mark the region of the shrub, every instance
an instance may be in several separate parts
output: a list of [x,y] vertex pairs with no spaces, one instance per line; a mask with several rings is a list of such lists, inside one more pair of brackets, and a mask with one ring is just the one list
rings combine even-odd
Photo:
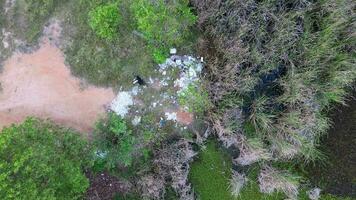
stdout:
[[119,25],[121,18],[117,4],[113,3],[112,4],[102,5],[99,6],[89,12],[89,24],[94,31],[99,37],[110,40],[114,38],[117,34],[118,25]]
[[132,11],[137,23],[137,28],[144,36],[148,43],[148,47],[151,51],[156,62],[161,63],[168,56],[169,48],[176,46],[181,45],[189,32],[189,27],[195,23],[196,19],[188,6],[189,1],[187,0],[172,1],[168,2],[163,0],[158,0],[154,2],[150,0],[134,0],[131,6]]
[[68,129],[62,128],[51,123],[31,118],[19,125],[15,125],[3,129],[0,134],[0,199],[75,199],[79,199],[89,186],[89,183],[81,168],[90,166],[90,153],[87,143],[80,138],[80,136]]
[[189,112],[194,112],[198,114],[202,113],[210,107],[210,103],[208,93],[200,86],[194,84],[190,84],[187,88],[180,93],[178,99],[180,104],[188,108]]
[[98,158],[97,162],[103,162],[104,167],[109,170],[113,170],[117,167],[122,166],[127,167],[131,165],[133,160],[134,147],[136,139],[131,130],[127,126],[126,122],[119,116],[112,112],[108,114],[108,119],[103,119],[97,123],[96,131],[94,133],[94,143],[97,149]]

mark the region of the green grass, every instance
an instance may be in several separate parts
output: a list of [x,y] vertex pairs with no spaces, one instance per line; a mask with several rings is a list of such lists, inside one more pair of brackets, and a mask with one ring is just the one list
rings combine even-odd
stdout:
[[[137,26],[137,21],[130,7],[135,0],[123,1],[114,0],[108,2],[117,3],[120,14],[120,21],[114,32],[108,40],[98,36],[90,26],[89,20],[90,12],[101,5],[101,1],[93,0],[87,1],[70,1],[66,7],[68,8],[65,15],[64,32],[65,38],[69,40],[68,44],[65,49],[66,60],[69,64],[73,74],[82,78],[93,84],[103,86],[122,87],[127,88],[132,86],[132,79],[137,75],[141,76],[145,80],[154,75],[154,70],[157,65],[153,60],[152,54],[152,50],[143,32]],[[190,40],[194,40],[194,37],[186,39],[187,44],[184,43],[184,51],[194,52]],[[171,18],[177,20],[175,15],[170,15]],[[169,54],[169,48],[167,48],[165,53]]]
[[64,35],[70,42],[65,49],[66,60],[69,64],[74,75],[81,77],[93,84],[104,86],[122,86],[126,87],[130,86],[134,75],[139,75],[145,79],[149,77],[153,71],[154,64],[149,53],[145,48],[145,41],[138,35],[135,32],[134,22],[129,11],[129,1],[121,1],[119,8],[122,20],[120,22],[116,36],[110,40],[102,39],[93,31],[88,22],[88,18],[90,11],[101,5],[99,1],[93,0],[87,1],[71,1],[68,6],[70,8],[65,15],[64,31]]
[[22,40],[31,45],[35,44],[40,36],[43,29],[44,24],[48,21],[49,18],[53,16],[56,11],[60,9],[61,6],[65,4],[67,0],[19,0],[15,2],[14,7],[8,11],[7,15],[9,20],[6,21],[6,27],[10,29],[16,36],[17,38]]
[[209,141],[206,146],[206,149],[202,150],[197,161],[194,162],[191,167],[190,178],[195,192],[197,193],[201,200],[256,200],[261,199],[270,200],[283,199],[279,194],[267,195],[262,194],[258,191],[259,189],[256,181],[250,181],[242,191],[239,198],[234,198],[231,194],[229,188],[229,183],[231,175],[231,169],[232,165],[231,158],[227,153],[219,149],[218,148],[216,143],[212,141]]
[[[280,193],[274,193],[270,195],[264,194],[259,192],[259,187],[257,182],[258,168],[259,167],[249,170],[248,179],[250,180],[242,190],[239,197],[235,198],[230,194],[229,185],[232,164],[231,161],[231,157],[225,152],[217,147],[217,144],[213,141],[209,141],[206,146],[206,149],[201,151],[197,160],[191,165],[190,180],[195,191],[201,200],[281,200],[285,199],[284,195]],[[320,200],[351,200],[351,198],[345,197],[338,197],[328,194],[323,194]],[[305,190],[301,190],[299,198],[301,200],[308,200]]]
[[190,175],[190,179],[193,185],[194,190],[195,190],[202,200],[228,200],[233,199],[229,191],[229,187],[228,178],[229,180],[232,165],[231,160],[227,155],[218,150],[214,142],[209,142],[207,145],[205,150],[203,150],[199,156],[199,159],[192,164]]

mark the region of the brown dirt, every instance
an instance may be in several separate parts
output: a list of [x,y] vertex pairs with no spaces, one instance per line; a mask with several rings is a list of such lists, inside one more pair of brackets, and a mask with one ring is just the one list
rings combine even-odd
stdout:
[[84,90],[81,86],[81,83],[79,79],[72,76],[69,69],[64,63],[64,58],[63,54],[52,40],[46,38],[41,41],[40,48],[32,53],[27,54],[23,53],[16,53],[5,62],[2,74],[0,74],[1,91],[0,92],[0,129],[13,123],[18,123],[24,120],[28,116],[33,116],[46,119],[49,118],[58,123],[75,129],[84,132],[89,133],[98,117],[105,112],[105,105],[109,103],[115,97],[112,89],[99,88],[92,86],[87,86]]
[[177,112],[177,121],[181,124],[186,125],[190,125],[194,120],[194,115],[191,113],[180,110],[180,111]]
[[110,175],[106,173],[95,174],[91,172],[88,172],[87,175],[90,181],[90,186],[88,190],[87,189],[86,198],[84,199],[91,200],[112,200],[116,194],[122,194],[126,193],[131,189],[131,185],[129,182],[121,181],[115,177]]

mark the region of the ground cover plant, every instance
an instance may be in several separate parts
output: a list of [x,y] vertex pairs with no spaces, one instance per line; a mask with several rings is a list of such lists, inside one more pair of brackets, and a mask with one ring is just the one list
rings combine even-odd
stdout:
[[[4,1],[3,5],[4,9],[8,9],[6,13],[7,17],[5,27],[9,28],[15,35],[15,37],[23,41],[27,44],[33,45],[36,43],[42,32],[44,24],[46,23],[51,16],[53,16],[57,9],[63,5],[67,1],[49,0],[18,0],[18,1]],[[5,2],[8,4],[5,6]]]
[[95,31],[97,35],[105,39],[110,39],[114,38],[117,33],[118,26],[120,22],[120,15],[119,10],[117,4],[109,4],[107,5],[102,5],[97,7],[89,13],[89,24],[94,31]]
[[184,44],[184,40],[190,32],[188,31],[195,22],[196,17],[188,6],[189,1],[185,0],[175,1],[168,1],[160,0],[156,1],[144,0],[134,0],[131,7],[134,17],[136,18],[138,30],[143,34],[144,38],[148,43],[148,48],[152,53],[154,60],[158,63],[162,63],[169,55],[169,48],[178,47]]
[[71,130],[57,126],[50,122],[29,118],[20,125],[15,125],[3,129],[0,134],[0,191],[0,199],[80,199],[85,192],[89,185],[88,180],[84,174],[84,169],[90,167],[91,159],[91,152],[87,142],[80,138],[79,134]]
[[125,87],[129,86],[136,75],[140,75],[147,80],[152,74],[154,62],[161,63],[167,58],[170,48],[179,48],[187,40],[189,35],[188,28],[192,26],[194,22],[194,16],[187,5],[187,1],[159,1],[156,3],[146,0],[114,1],[102,1],[91,0],[89,1],[72,1],[68,3],[71,9],[67,11],[64,32],[69,41],[65,49],[66,59],[70,65],[74,74],[84,78],[90,82],[97,85],[112,86],[116,87],[121,86]]
[[[249,175],[243,178],[246,180],[245,185],[238,194],[238,195],[234,197],[231,192],[234,189],[232,176],[234,176],[231,172],[233,164],[231,160],[231,155],[218,144],[213,140],[211,139],[207,141],[206,148],[203,148],[197,159],[193,162],[190,174],[190,179],[199,198],[203,200],[214,200],[218,199],[225,200],[247,200],[251,199],[262,200],[281,200],[285,199],[283,194],[275,192],[267,195],[261,192],[257,181],[259,174],[259,166],[254,166],[249,169]],[[328,194],[322,194],[320,200],[349,200],[353,198],[349,197],[339,197]],[[309,199],[307,193],[307,188],[302,188],[298,199],[305,200]],[[285,166],[290,168],[290,166],[283,164]]]

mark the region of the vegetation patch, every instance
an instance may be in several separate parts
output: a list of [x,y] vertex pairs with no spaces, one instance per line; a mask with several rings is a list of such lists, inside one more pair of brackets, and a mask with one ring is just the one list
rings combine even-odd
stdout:
[[94,31],[95,31],[97,35],[104,39],[108,39],[110,40],[114,38],[116,36],[118,27],[120,22],[120,15],[118,7],[116,4],[109,4],[107,5],[102,5],[97,7],[93,10],[89,12],[89,24]]
[[15,125],[3,129],[0,134],[0,187],[1,191],[0,196],[1,199],[22,199],[26,196],[26,199],[80,199],[85,192],[89,185],[88,179],[85,177],[83,169],[91,166],[91,151],[87,143],[80,138],[79,134],[72,131],[55,125],[49,122],[29,118],[20,125]]
[[175,47],[179,47],[183,45],[189,33],[189,30],[196,20],[196,16],[191,11],[188,5],[189,1],[188,0],[170,1],[159,0],[154,2],[149,0],[134,0],[131,7],[134,17],[136,18],[138,31],[139,31],[143,34],[144,38],[148,43],[148,48],[156,63],[163,63],[168,56],[169,49]]
[[[325,113],[333,103],[343,103],[347,88],[352,86],[356,76],[354,53],[351,49],[355,49],[355,41],[350,27],[354,27],[353,19],[354,13],[351,8],[354,3],[350,1],[329,0],[325,1],[231,1],[217,2],[212,0],[207,2],[193,1],[198,10],[199,25],[211,43],[215,44],[213,51],[205,51],[208,59],[207,73],[209,96],[216,109],[212,109],[211,118],[215,132],[226,147],[237,147],[240,151],[240,156],[233,161],[240,166],[249,166],[259,162],[262,166],[259,175],[259,180],[269,177],[279,185],[283,182],[284,186],[279,188],[291,198],[295,199],[298,195],[298,181],[282,178],[285,170],[272,169],[267,172],[278,178],[271,178],[264,173],[275,160],[287,162],[293,160],[297,162],[313,162],[324,158],[318,147],[320,143],[320,136],[324,134],[330,125]],[[287,185],[294,189],[290,190],[282,189]],[[265,188],[267,193],[277,188]],[[290,172],[290,176],[297,177],[298,175]],[[260,187],[264,188],[260,181]]]
[[154,68],[154,62],[153,57],[159,63],[163,62],[168,56],[169,48],[182,46],[184,42],[189,40],[182,36],[188,35],[188,29],[195,21],[189,19],[194,17],[187,6],[187,1],[172,1],[169,5],[162,1],[158,1],[156,5],[146,0],[112,1],[106,5],[94,0],[89,1],[78,1],[68,2],[69,9],[66,15],[64,32],[69,41],[65,49],[66,60],[70,65],[74,74],[84,78],[91,83],[98,85],[110,86],[127,88],[132,82],[133,78],[137,75],[147,79],[151,76]]
[[257,170],[255,170],[249,175],[248,179],[248,183],[242,190],[237,197],[233,197],[231,193],[231,187],[230,182],[231,178],[232,162],[231,157],[225,150],[219,149],[217,144],[212,141],[208,141],[206,148],[202,149],[196,161],[192,164],[192,168],[190,174],[190,179],[197,194],[200,199],[209,200],[214,200],[218,199],[225,200],[236,200],[240,199],[242,200],[257,199],[255,200],[262,199],[271,200],[284,199],[280,194],[265,195],[259,191],[259,187],[255,180],[257,179]]
[[[6,16],[6,27],[14,34],[16,38],[22,40],[27,44],[35,45],[42,32],[44,25],[48,20],[52,16],[53,16],[57,9],[60,9],[61,6],[65,5],[66,0],[62,1],[56,0],[17,0],[15,1],[9,1],[8,5],[6,5],[7,9]],[[5,8],[5,2],[4,4]]]

